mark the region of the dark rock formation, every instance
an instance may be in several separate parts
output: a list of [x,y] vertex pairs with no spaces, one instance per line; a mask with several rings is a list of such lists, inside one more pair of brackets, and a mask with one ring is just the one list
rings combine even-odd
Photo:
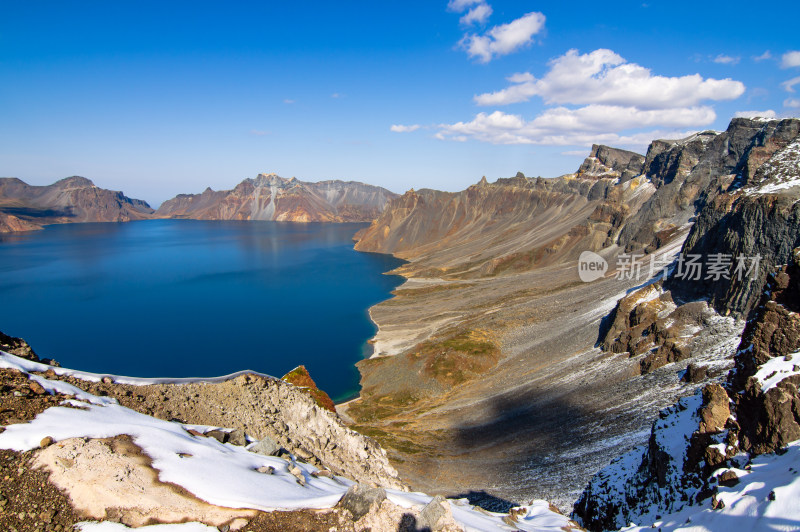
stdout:
[[[729,377],[729,384],[736,403],[737,418],[741,426],[741,448],[758,454],[775,451],[789,442],[800,438],[800,365],[800,317],[797,313],[800,309],[800,248],[794,251],[793,262],[782,268],[770,278],[768,290],[756,312],[756,318],[747,324],[743,338],[743,345],[736,357],[736,365]],[[760,367],[772,360],[781,358],[797,369],[766,390],[762,390],[762,380],[756,377]],[[769,379],[772,375],[761,376]]]
[[627,181],[641,174],[644,167],[645,157],[637,153],[595,144],[592,148],[590,154],[577,171],[579,176],[613,177],[619,177],[621,181]]
[[1,350],[19,357],[36,362],[41,361],[29,344],[24,339],[9,336],[0,331],[0,350]]
[[676,141],[655,141],[650,145],[644,164],[644,170],[658,190],[626,224],[619,237],[619,243],[629,249],[660,245],[657,234],[668,226],[678,227],[689,222],[715,196],[727,190],[733,185],[749,182],[759,166],[776,152],[785,148],[800,132],[800,119],[765,121],[755,119],[737,118],[732,120],[727,130],[720,134],[710,131],[699,133],[688,138]]
[[[709,202],[699,215],[683,247],[684,256],[697,255],[706,259],[713,254],[720,254],[731,264],[727,276],[708,283],[705,272],[699,280],[674,278],[669,284],[675,298],[686,300],[705,298],[720,312],[747,315],[758,301],[768,274],[778,265],[788,263],[792,250],[800,245],[800,187],[779,188],[774,185],[777,180],[792,176],[791,171],[800,179],[800,152],[792,149],[800,140],[777,151],[771,159],[775,164],[764,163],[765,168],[755,172],[757,178],[747,178],[750,186],[717,196]],[[743,270],[739,273],[736,268],[742,266]],[[790,124],[800,123],[797,119]]]
[[[576,504],[574,513],[589,530],[615,529],[630,522],[644,523],[657,520],[657,515],[674,511],[714,496],[718,485],[732,486],[739,482],[735,473],[725,470],[715,478],[711,473],[735,464],[737,454],[744,451],[754,455],[778,451],[792,441],[800,439],[800,364],[793,363],[796,356],[800,360],[800,253],[800,247],[792,252],[792,261],[769,277],[766,291],[747,326],[736,359],[736,366],[729,372],[726,387],[715,384],[707,385],[699,395],[682,399],[677,405],[662,412],[652,429],[649,444],[617,459],[593,478]],[[712,507],[719,507],[714,497]]]
[[0,178],[0,231],[37,229],[46,224],[80,222],[121,222],[149,218],[153,211],[145,201],[129,198],[121,192],[98,188],[89,180],[83,177],[73,176],[61,180],[49,186],[32,186],[16,178]]
[[214,191],[208,188],[201,194],[182,194],[163,203],[156,213],[158,217],[216,220],[265,220],[307,222],[360,222],[371,221],[379,215],[388,201],[397,195],[383,188],[356,182],[326,181],[315,183],[303,182],[294,178],[285,179],[273,174],[260,174],[254,179],[246,179],[232,190]]

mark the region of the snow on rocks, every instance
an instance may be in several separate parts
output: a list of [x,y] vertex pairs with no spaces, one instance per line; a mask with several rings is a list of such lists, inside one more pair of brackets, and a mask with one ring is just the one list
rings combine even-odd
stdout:
[[720,486],[714,499],[716,508],[712,508],[712,499],[706,500],[703,505],[683,507],[680,511],[664,515],[660,518],[650,521],[642,519],[637,525],[622,529],[629,532],[643,532],[654,528],[664,531],[707,531],[734,530],[743,532],[773,530],[800,530],[800,442],[792,442],[783,452],[758,456],[743,470],[735,470],[740,482],[733,486]]
[[798,162],[800,158],[800,136],[784,148],[774,153],[770,159],[759,168],[755,177],[757,181],[754,185],[745,189],[746,194],[774,194],[800,187],[800,166]]
[[699,480],[692,477],[687,478],[684,469],[692,434],[697,430],[700,420],[698,413],[703,404],[701,395],[697,394],[682,399],[673,406],[663,410],[653,425],[648,445],[640,446],[617,458],[608,466],[595,475],[575,506],[575,515],[585,523],[602,526],[606,529],[616,529],[630,523],[633,519],[652,520],[656,515],[677,510],[693,498],[701,484]]
[[767,360],[758,370],[754,376],[761,385],[761,391],[765,393],[776,386],[783,380],[788,377],[796,375],[800,375],[800,352],[798,352],[782,357],[777,357]]
[[[36,465],[51,471],[51,481],[66,491],[75,506],[98,518],[104,518],[107,508],[116,508],[122,523],[81,523],[80,530],[91,532],[115,532],[128,529],[123,525],[143,526],[156,515],[156,522],[177,523],[138,528],[155,532],[207,532],[208,524],[243,523],[257,511],[333,508],[354,482],[346,478],[330,474],[317,474],[316,468],[303,462],[254,453],[245,448],[200,435],[195,426],[157,419],[122,406],[113,399],[95,396],[64,383],[28,373],[50,369],[0,352],[0,366],[20,370],[50,393],[76,397],[44,411],[30,422],[10,425],[0,434],[0,448],[33,452]],[[429,510],[435,516],[450,515],[454,526],[467,530],[562,530],[574,524],[566,517],[551,510],[547,503],[539,501],[518,510],[513,525],[503,521],[508,515],[487,512],[473,507],[465,500],[442,500],[442,513]],[[386,500],[419,516],[430,505],[433,497],[386,488]],[[175,491],[178,502],[172,505],[160,490]],[[132,489],[126,491],[119,485],[120,479]],[[41,442],[46,439],[50,444],[41,449]]]
[[[138,532],[218,532],[219,528],[205,525],[201,523],[193,522],[191,523],[168,524],[144,526],[134,529]],[[108,521],[103,522],[87,522],[79,523],[75,526],[82,532],[124,532],[132,529],[122,524]]]

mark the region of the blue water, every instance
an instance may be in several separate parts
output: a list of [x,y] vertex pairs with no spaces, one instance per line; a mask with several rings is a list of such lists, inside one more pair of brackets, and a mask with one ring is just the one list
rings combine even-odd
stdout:
[[402,263],[390,256],[354,252],[352,236],[364,224],[304,224],[269,222],[157,220],[137,222],[53,225],[37,232],[0,235],[0,331],[26,339],[40,356],[54,358],[64,366],[87,371],[146,377],[210,377],[248,369],[279,376],[304,363],[319,386],[339,401],[358,391],[358,372],[353,365],[369,350],[366,341],[376,332],[366,309],[387,298],[402,278],[381,274]]

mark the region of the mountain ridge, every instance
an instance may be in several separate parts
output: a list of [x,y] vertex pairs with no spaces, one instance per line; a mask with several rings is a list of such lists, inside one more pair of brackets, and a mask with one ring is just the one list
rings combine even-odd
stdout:
[[230,190],[214,191],[208,188],[200,194],[182,194],[164,202],[155,213],[156,217],[226,220],[261,220],[307,222],[359,222],[370,221],[379,215],[388,200],[397,196],[384,188],[353,181],[330,180],[311,183],[292,178],[286,179],[272,173],[246,179]]

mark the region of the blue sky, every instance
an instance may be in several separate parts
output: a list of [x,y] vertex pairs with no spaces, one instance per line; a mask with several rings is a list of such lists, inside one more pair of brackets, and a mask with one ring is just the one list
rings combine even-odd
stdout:
[[425,187],[458,191],[486,175],[490,180],[515,174],[554,176],[575,170],[594,141],[644,152],[648,140],[706,129],[724,129],[736,113],[756,111],[776,116],[800,116],[800,42],[796,28],[800,7],[797,2],[728,2],[723,6],[707,2],[547,2],[490,0],[388,1],[219,3],[191,2],[5,2],[0,23],[0,175],[18,177],[32,184],[47,184],[72,174],[88,177],[98,184],[156,204],[178,193],[230,188],[245,178],[272,171],[304,180],[351,179],[382,185],[396,192]]

